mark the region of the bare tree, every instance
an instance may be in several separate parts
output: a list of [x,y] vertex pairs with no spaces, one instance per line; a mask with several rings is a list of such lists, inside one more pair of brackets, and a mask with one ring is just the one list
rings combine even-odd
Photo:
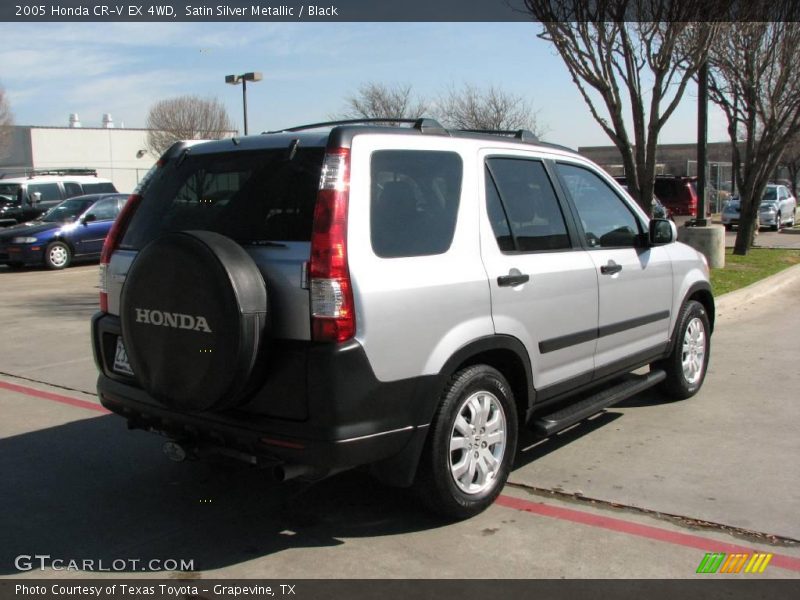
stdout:
[[[800,72],[797,68],[800,58],[800,9],[786,5],[793,14],[785,16],[785,20],[766,22],[745,21],[730,23],[727,30],[713,47],[709,56],[709,96],[727,116],[729,133],[733,146],[733,158],[741,202],[741,217],[733,254],[746,255],[753,243],[761,197],[770,177],[780,162],[783,151],[796,135],[800,126]],[[737,130],[745,136],[741,145],[735,143]],[[752,9],[757,10],[758,3]]]
[[[552,43],[562,59],[593,116],[621,153],[629,189],[644,209],[649,212],[655,177],[657,140],[660,133],[677,107],[720,25],[697,22],[698,0],[671,1],[657,0],[593,0],[589,2],[559,2],[555,0],[525,0],[525,7],[543,28],[538,37]],[[632,137],[626,124],[626,111],[633,128]]]
[[5,157],[9,149],[11,141],[11,128],[13,124],[13,119],[9,103],[4,89],[0,87],[0,158]]
[[405,84],[391,86],[374,82],[368,82],[359,87],[357,94],[346,98],[346,107],[344,111],[335,117],[344,118],[415,119],[424,116],[428,109],[428,103],[421,99],[414,99],[411,85]]
[[527,129],[540,136],[543,130],[537,120],[537,115],[530,102],[521,96],[507,92],[495,86],[482,89],[466,83],[461,89],[452,88],[440,101],[436,112],[447,126],[458,129],[512,130]]
[[154,156],[159,156],[176,141],[196,139],[219,139],[226,136],[235,127],[220,100],[187,95],[157,102],[150,108],[145,125],[149,130],[146,143],[148,151]]

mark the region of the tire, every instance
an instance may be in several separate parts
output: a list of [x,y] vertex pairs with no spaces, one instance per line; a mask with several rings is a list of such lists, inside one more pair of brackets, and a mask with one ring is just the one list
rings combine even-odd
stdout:
[[686,399],[696,394],[702,386],[707,370],[710,353],[710,326],[708,316],[703,305],[696,301],[688,301],[682,308],[678,321],[673,350],[669,357],[652,365],[665,371],[667,376],[660,386],[661,391],[672,399]]
[[46,248],[44,254],[44,263],[48,269],[57,270],[63,269],[69,266],[72,260],[72,252],[69,246],[63,242],[57,241],[49,244]]
[[424,504],[436,513],[452,519],[466,519],[480,513],[493,503],[506,483],[515,456],[518,426],[516,408],[510,386],[501,373],[488,365],[475,365],[459,371],[449,380],[433,420],[414,484],[415,490]]
[[781,231],[781,218],[782,218],[780,213],[777,213],[776,216],[775,221],[775,225],[773,226],[773,230],[777,232]]
[[209,231],[186,231],[170,233],[154,240],[140,251],[129,269],[122,291],[120,312],[121,330],[131,367],[139,384],[154,398],[171,409],[196,411],[221,410],[240,404],[258,383],[263,370],[257,359],[268,343],[266,284],[258,268],[246,251],[231,239]]

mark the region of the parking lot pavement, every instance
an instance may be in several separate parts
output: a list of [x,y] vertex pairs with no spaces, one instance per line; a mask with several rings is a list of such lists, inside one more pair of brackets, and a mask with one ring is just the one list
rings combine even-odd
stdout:
[[[800,228],[791,230],[783,230],[779,232],[765,230],[761,230],[753,243],[756,247],[773,248],[800,249]],[[732,248],[735,243],[737,231],[725,231],[725,241],[726,247]]]
[[85,392],[94,393],[96,379],[90,342],[89,319],[98,307],[98,265],[86,265],[58,271],[35,269],[14,271],[0,265],[0,320],[3,330],[3,342],[0,346],[0,373],[12,374]]
[[800,539],[800,519],[796,519],[800,500],[800,405],[797,401],[800,377],[797,361],[800,336],[800,279],[774,293],[724,313],[717,321],[707,379],[699,395],[683,402],[663,402],[654,391],[642,394],[557,437],[529,448],[520,455],[522,466],[513,473],[511,480],[522,485],[554,489],[617,503]]
[[[58,272],[0,273],[0,316],[6,317],[6,341],[0,350],[0,371],[25,377],[0,376],[0,480],[5,482],[0,500],[4,523],[0,536],[0,576],[39,577],[40,571],[18,572],[13,565],[16,555],[42,553],[64,558],[192,558],[205,577],[591,577],[692,577],[705,552],[764,551],[777,554],[764,577],[800,577],[800,545],[764,545],[760,532],[798,538],[798,407],[796,402],[798,318],[796,286],[785,286],[779,293],[723,314],[717,324],[708,381],[700,395],[685,402],[663,403],[654,396],[642,395],[553,439],[524,449],[501,501],[477,518],[458,524],[444,523],[419,510],[405,491],[383,488],[360,472],[342,474],[308,489],[268,483],[260,472],[242,465],[216,462],[170,464],[160,452],[161,439],[148,433],[127,431],[121,418],[104,413],[92,394],[94,372],[89,345],[88,319],[96,303],[96,266]],[[754,531],[732,535],[717,528],[696,528],[695,518]],[[676,514],[680,520],[637,511],[626,506]],[[569,497],[576,492],[598,500],[594,503]],[[79,577],[84,573],[63,571],[47,575]],[[790,306],[781,322],[770,316]],[[48,370],[47,360],[63,360]],[[475,556],[492,557],[488,564]]]
[[[774,552],[771,567],[758,577],[800,578],[800,550],[756,543],[713,531],[691,530],[648,516],[542,498],[509,486],[497,504],[476,518],[452,525],[420,511],[407,492],[381,487],[361,471],[342,474],[308,489],[268,483],[260,471],[235,463],[210,462],[170,463],[160,454],[160,439],[147,433],[127,431],[120,419],[91,408],[0,387],[0,411],[13,417],[0,423],[0,474],[9,485],[0,498],[4,524],[0,549],[0,577],[86,576],[79,572],[18,572],[12,565],[19,554],[42,554],[69,559],[191,559],[203,577],[328,578],[428,578],[691,577],[707,551]],[[158,574],[127,570],[124,576],[154,576]]]

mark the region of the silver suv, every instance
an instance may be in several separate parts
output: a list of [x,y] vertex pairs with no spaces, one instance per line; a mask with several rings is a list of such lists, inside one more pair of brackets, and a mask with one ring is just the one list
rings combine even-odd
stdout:
[[[672,398],[689,398],[701,388],[708,363],[714,308],[705,259],[696,251],[677,242],[674,223],[648,218],[610,176],[572,150],[539,142],[528,133],[447,131],[427,118],[405,127],[345,122],[309,125],[256,136],[173,146],[130,200],[106,241],[101,262],[101,309],[91,323],[102,405],[127,419],[129,426],[167,434],[166,453],[175,460],[216,451],[268,468],[278,479],[319,477],[367,463],[376,477],[390,485],[415,487],[428,506],[451,517],[466,518],[489,506],[505,484],[515,456],[518,429],[525,423],[542,436],[551,435],[657,383]],[[630,373],[649,364],[649,373]]]

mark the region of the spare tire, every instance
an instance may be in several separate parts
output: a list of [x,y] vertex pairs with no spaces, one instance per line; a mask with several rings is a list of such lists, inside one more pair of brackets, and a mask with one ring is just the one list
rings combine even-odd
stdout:
[[150,243],[141,250],[129,269],[122,292],[120,313],[123,338],[132,370],[140,385],[152,396],[166,406],[182,410],[203,411],[228,408],[240,403],[251,386],[257,359],[266,335],[267,313],[267,293],[264,279],[251,257],[234,241],[217,233],[206,231],[184,231],[164,235]]

